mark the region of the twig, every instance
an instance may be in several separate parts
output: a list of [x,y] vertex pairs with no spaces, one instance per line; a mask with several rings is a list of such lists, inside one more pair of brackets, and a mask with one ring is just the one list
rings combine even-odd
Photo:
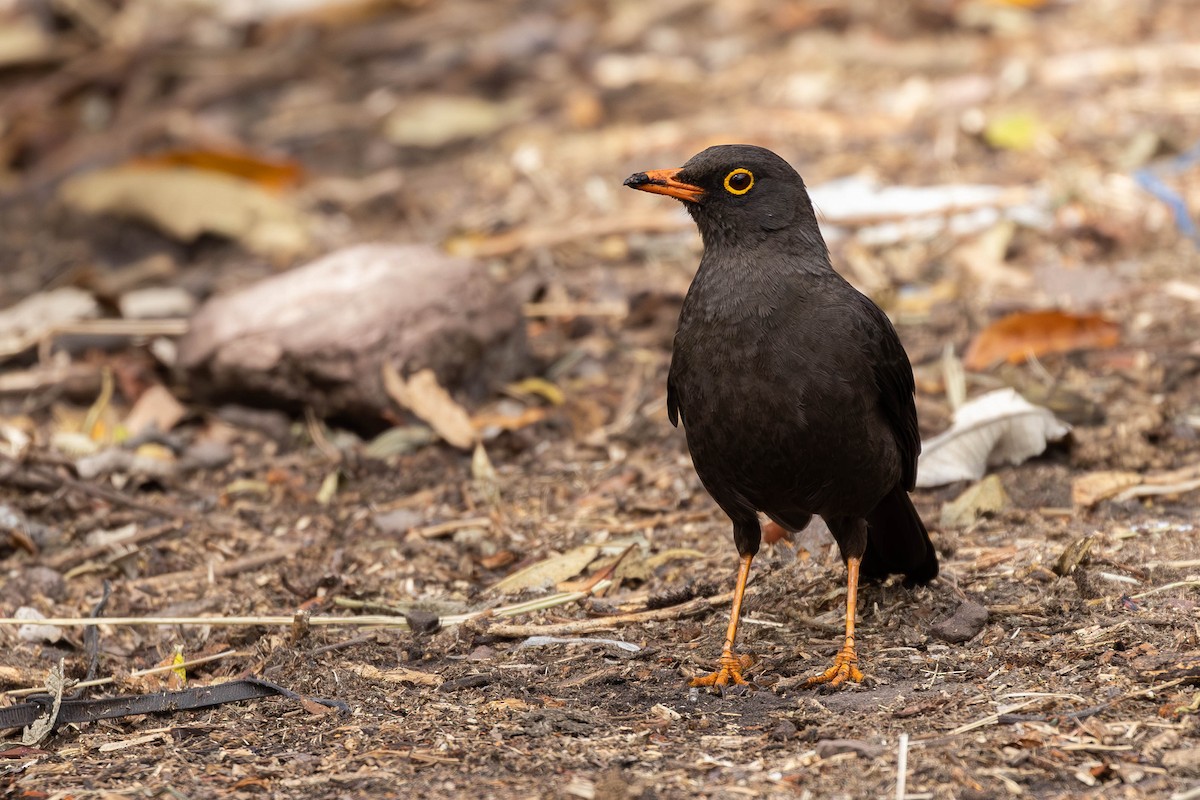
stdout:
[[9,483],[20,486],[25,485],[22,481],[31,479],[56,488],[63,488],[122,507],[145,512],[161,517],[191,518],[192,514],[189,510],[170,504],[165,504],[161,507],[138,501],[119,492],[100,485],[95,485],[26,463],[16,460],[0,452],[0,484]]
[[1124,701],[1144,695],[1150,695],[1162,690],[1194,679],[1193,676],[1185,676],[1144,689],[1135,690],[1099,704],[1076,711],[1063,714],[1050,716],[1018,715],[1007,713],[1001,713],[999,721],[1005,724],[1011,724],[1021,722],[1047,722],[1051,720],[1062,720],[1077,721],[1089,718],[1114,707]]
[[[35,624],[61,627],[105,625],[122,626],[222,625],[233,627],[267,626],[290,627],[296,623],[298,615],[262,615],[256,616],[107,617],[70,617],[33,620],[9,617],[0,618],[0,626]],[[605,578],[587,590],[561,593],[504,607],[441,617],[440,624],[447,627],[489,617],[509,617],[573,602],[605,589],[613,583]],[[326,615],[304,616],[304,625],[322,627],[391,627],[405,629],[409,627],[405,616],[386,615],[332,616]],[[180,576],[193,573],[173,573],[156,579],[182,580]],[[272,560],[285,557],[291,551],[280,551],[269,555]],[[238,563],[243,566],[252,559],[243,559]],[[729,593],[723,598],[731,599],[733,593]],[[715,601],[721,598],[708,598]]]
[[509,638],[519,638],[536,635],[558,636],[593,632],[630,624],[679,618],[704,611],[731,601],[733,596],[732,591],[705,598],[697,598],[685,603],[667,608],[621,614],[606,617],[578,620],[549,625],[493,624],[486,629],[489,634]]
[[465,528],[473,527],[490,528],[493,523],[492,518],[480,516],[443,522],[411,530],[411,535],[426,539],[435,538],[449,534]]
[[622,301],[588,303],[580,302],[532,302],[523,304],[523,315],[529,318],[597,316],[610,317],[626,317],[629,312],[628,304]]
[[901,733],[899,737],[898,749],[897,768],[896,800],[905,800],[906,790],[907,754],[908,756],[909,737],[907,733]]
[[82,394],[90,394],[99,389],[100,371],[94,364],[69,364],[67,365],[40,365],[24,371],[8,371],[0,376],[0,395],[25,395],[35,393],[66,384],[77,387],[84,384],[79,390]]
[[0,358],[8,358],[19,354],[36,345],[44,351],[54,338],[61,335],[127,336],[179,336],[187,332],[189,323],[187,319],[167,319],[157,320],[98,319],[69,322],[34,331],[13,341],[10,345],[0,348]]
[[582,220],[578,222],[550,227],[527,227],[511,231],[480,241],[458,240],[450,243],[449,248],[454,254],[482,258],[501,256],[521,251],[557,246],[577,241],[589,241],[608,236],[642,232],[647,233],[660,233],[684,231],[691,227],[689,221],[680,214],[635,214]]
[[1020,703],[1013,704],[1007,707],[1003,707],[996,712],[973,722],[962,725],[949,732],[949,735],[957,735],[971,731],[981,727],[997,724],[1002,715],[1010,714],[1037,702],[1041,698],[1034,698]]
[[960,600],[965,602],[968,598],[965,592],[959,587],[957,574],[945,567],[943,567],[941,573],[936,580],[938,581],[939,585],[944,585],[951,589]]
[[1200,796],[1200,783],[1190,789],[1175,793],[1170,796],[1169,800],[1197,800]]
[[1109,581],[1134,585],[1140,585],[1141,582],[1135,578],[1108,572],[1101,571],[1097,573],[1097,576],[1101,578]]
[[1170,583],[1138,593],[1129,596],[1133,599],[1140,599],[1140,598],[1177,588],[1200,586],[1200,580],[1184,580]]
[[167,584],[187,585],[199,578],[215,577],[229,577],[289,558],[300,551],[300,545],[296,544],[263,553],[257,553],[227,562],[218,566],[205,566],[196,569],[156,575],[137,581],[136,585],[140,590],[152,586]]
[[1128,488],[1120,492],[1113,498],[1115,502],[1123,502],[1138,497],[1184,494],[1200,488],[1200,477],[1189,480],[1168,484],[1154,484],[1146,483]]
[[142,545],[172,532],[186,532],[188,526],[174,521],[141,530],[124,539],[72,549],[42,560],[44,565],[59,572],[64,572],[78,565],[103,555],[117,547]]
[[320,420],[310,406],[305,406],[305,419],[306,429],[313,443],[322,454],[330,461],[336,464],[342,462],[342,455],[338,450],[329,440],[324,431]]
[[1184,560],[1164,561],[1154,561],[1146,562],[1144,566],[1148,569],[1162,567],[1173,569],[1188,569],[1196,567],[1200,567],[1200,559],[1188,559]]
[[[281,627],[291,627],[296,621],[295,615],[262,615],[258,616],[189,616],[167,617],[109,617],[105,618],[77,617],[50,618],[33,620],[9,617],[0,618],[0,626],[34,624],[61,627],[109,625],[116,627],[193,625],[220,625],[232,627],[272,626]],[[355,617],[313,616],[306,619],[307,624],[313,626],[335,626],[358,627],[368,625],[406,628],[407,623],[404,617],[373,615],[364,615]]]
[[[138,678],[173,671],[181,668],[185,669],[215,661],[227,657],[240,654],[235,650],[230,649],[215,654],[194,659],[177,664],[168,664],[140,670],[135,670],[129,673],[129,678]],[[71,688],[87,688],[114,683],[118,679],[114,676],[73,683]],[[8,696],[19,697],[43,693],[49,690],[46,686],[9,690],[3,693]]]

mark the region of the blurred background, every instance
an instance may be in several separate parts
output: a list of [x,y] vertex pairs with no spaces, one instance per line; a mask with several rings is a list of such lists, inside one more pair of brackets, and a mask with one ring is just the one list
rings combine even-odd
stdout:
[[[923,436],[949,429],[964,401],[1008,387],[1051,414],[1038,446],[1003,465],[958,462],[916,495],[951,574],[993,608],[1027,609],[1055,596],[1079,615],[1055,624],[1085,628],[1130,589],[1121,579],[1058,580],[1049,568],[1079,536],[1100,536],[1093,554],[1134,584],[1186,570],[1200,471],[1194,460],[1200,423],[1200,14],[1191,0],[657,0],[0,0],[0,514],[5,613],[20,605],[61,616],[87,612],[104,578],[115,579],[114,613],[280,613],[312,597],[325,610],[336,596],[438,599],[446,613],[488,605],[487,588],[518,569],[582,547],[634,543],[639,557],[609,592],[610,608],[644,608],[646,596],[733,571],[728,524],[703,493],[665,412],[665,377],[676,316],[700,256],[699,236],[678,203],[623,188],[631,172],[677,166],[708,145],[743,141],[772,148],[797,167],[811,190],[837,268],[892,316],[915,367]],[[836,625],[838,564],[818,528],[776,558],[789,569],[763,581],[764,609]],[[905,616],[884,600],[866,621],[900,649],[875,661],[877,670],[917,669],[902,651],[959,602],[946,592]],[[153,663],[183,639],[190,653],[216,645],[202,633],[115,632],[109,644],[122,662]],[[513,657],[504,644],[436,638],[416,658],[449,670]],[[754,630],[775,679],[804,673],[808,660],[770,627]],[[66,645],[3,640],[32,682],[47,652],[82,657]],[[1195,608],[1139,639],[1182,650],[1200,648],[1185,622]],[[673,698],[682,657],[676,652],[641,676]],[[979,654],[961,681],[994,674],[999,656]],[[566,581],[584,568],[560,568],[510,591]],[[1030,619],[994,623],[995,642],[1009,641]],[[701,635],[684,625],[659,628],[662,643]],[[357,646],[389,653],[399,640],[382,633]],[[854,775],[867,795],[888,791],[885,778]],[[987,470],[998,480],[954,506]],[[1166,573],[1120,572],[1151,561]],[[233,646],[268,645],[239,632]],[[715,624],[700,653],[720,646]],[[1062,650],[1038,639],[1050,664]]]

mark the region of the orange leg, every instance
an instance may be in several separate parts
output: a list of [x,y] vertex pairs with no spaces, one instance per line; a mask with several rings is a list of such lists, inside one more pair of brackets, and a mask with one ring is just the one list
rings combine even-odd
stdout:
[[847,605],[845,627],[845,643],[834,659],[834,664],[823,673],[808,679],[804,685],[805,689],[828,682],[833,687],[840,686],[847,681],[862,682],[865,675],[856,667],[857,655],[855,645],[855,613],[857,602],[857,590],[861,557],[850,557],[847,562],[848,575],[847,594]]
[[748,666],[733,651],[743,598],[750,572],[753,555],[742,555],[735,587],[730,620],[722,654],[719,661],[719,668],[713,673],[691,679],[689,685],[694,687],[703,686],[711,686],[719,689],[731,683],[740,685],[748,683],[741,673],[743,666]]

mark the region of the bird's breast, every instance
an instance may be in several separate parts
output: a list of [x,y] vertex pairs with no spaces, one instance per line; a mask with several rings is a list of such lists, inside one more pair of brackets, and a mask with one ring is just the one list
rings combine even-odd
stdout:
[[860,506],[871,507],[879,498],[858,494],[857,484],[834,478],[838,476],[861,476],[863,486],[892,485],[899,470],[892,433],[878,410],[878,395],[869,366],[844,340],[837,345],[837,333],[819,319],[780,313],[704,324],[684,323],[677,333],[671,376],[694,464],[705,486],[722,505],[733,500],[765,512],[788,505],[814,513]]

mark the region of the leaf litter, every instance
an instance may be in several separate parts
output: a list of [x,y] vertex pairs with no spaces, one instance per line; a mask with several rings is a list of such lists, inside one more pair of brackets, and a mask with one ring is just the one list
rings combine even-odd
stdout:
[[[252,672],[353,705],[349,719],[274,700],[167,717],[59,729],[5,777],[22,791],[265,792],[317,798],[357,795],[675,797],[776,796],[1185,796],[1194,791],[1196,637],[1195,466],[1197,316],[1187,223],[1195,218],[1193,56],[1200,33],[1187,4],[919,3],[914,5],[628,4],[603,15],[577,4],[343,3],[333,10],[283,1],[203,19],[168,4],[64,4],[49,18],[18,4],[15,27],[40,32],[0,94],[0,190],[16,193],[0,219],[0,308],[66,286],[93,295],[100,322],[144,325],[117,335],[92,327],[24,328],[2,376],[0,501],[17,512],[0,535],[4,607],[74,619],[59,645],[30,645],[1,627],[5,688],[28,689],[61,656],[71,679],[86,674],[88,649],[79,634],[105,579],[113,584],[112,624],[100,626],[100,672],[116,675],[192,653],[235,652],[186,669],[193,686]],[[1020,463],[987,466],[1011,502],[974,504],[962,529],[935,524],[962,487],[920,489],[914,497],[942,553],[944,579],[929,589],[865,586],[859,612],[871,684],[817,697],[794,687],[838,645],[840,565],[828,542],[806,532],[802,550],[781,540],[763,551],[747,606],[745,649],[757,655],[754,692],[715,698],[683,686],[720,645],[734,564],[728,524],[706,498],[665,415],[663,393],[672,325],[699,251],[686,215],[621,193],[622,177],[728,139],[764,143],[787,156],[816,188],[853,177],[863,188],[831,241],[833,262],[892,313],[918,372],[922,433],[952,428],[955,386],[930,378],[948,344],[961,349],[994,320],[1047,308],[1081,316],[1100,311],[1121,329],[1119,343],[1031,351],[1025,341],[962,377],[962,400],[1009,386],[1074,425],[1069,441]],[[197,302],[254,284],[298,260],[213,225],[186,237],[139,209],[138,222],[61,206],[55,187],[163,153],[234,153],[281,165],[278,183],[207,167],[299,209],[312,255],[367,242],[420,242],[428,264],[440,245],[472,250],[492,277],[528,282],[514,304],[533,359],[487,388],[443,384],[486,445],[486,459],[439,443],[386,399],[390,439],[322,419],[333,369],[284,377],[302,392],[293,417],[198,399],[205,375],[173,376],[177,329],[146,326],[118,301],[132,289],[181,288]],[[521,111],[465,133],[446,124],[422,145],[396,145],[387,133],[409,105],[428,97]],[[554,586],[501,599],[484,591],[508,575],[581,547],[628,549],[627,536],[643,541],[619,563],[606,551]],[[950,186],[999,187],[1000,199],[883,219],[869,204],[892,188],[934,197]],[[127,445],[119,431],[140,395],[161,383],[188,412],[166,432]],[[988,614],[962,645],[936,640],[931,629],[969,600]],[[190,467],[158,476],[130,459],[143,444],[164,448]],[[623,639],[640,651],[582,643],[518,649],[528,636]],[[1128,476],[1075,504],[1075,481],[1102,472]],[[125,453],[85,480],[80,456]],[[424,609],[444,624],[409,632],[405,615]],[[1066,391],[1095,411],[1071,415],[1054,399]],[[221,451],[203,462],[185,455],[203,440]],[[319,283],[310,303],[337,306]],[[391,682],[403,669],[437,678]],[[91,534],[132,529],[117,542]],[[1133,171],[1154,167],[1145,189]],[[389,529],[374,520],[404,510]]]

